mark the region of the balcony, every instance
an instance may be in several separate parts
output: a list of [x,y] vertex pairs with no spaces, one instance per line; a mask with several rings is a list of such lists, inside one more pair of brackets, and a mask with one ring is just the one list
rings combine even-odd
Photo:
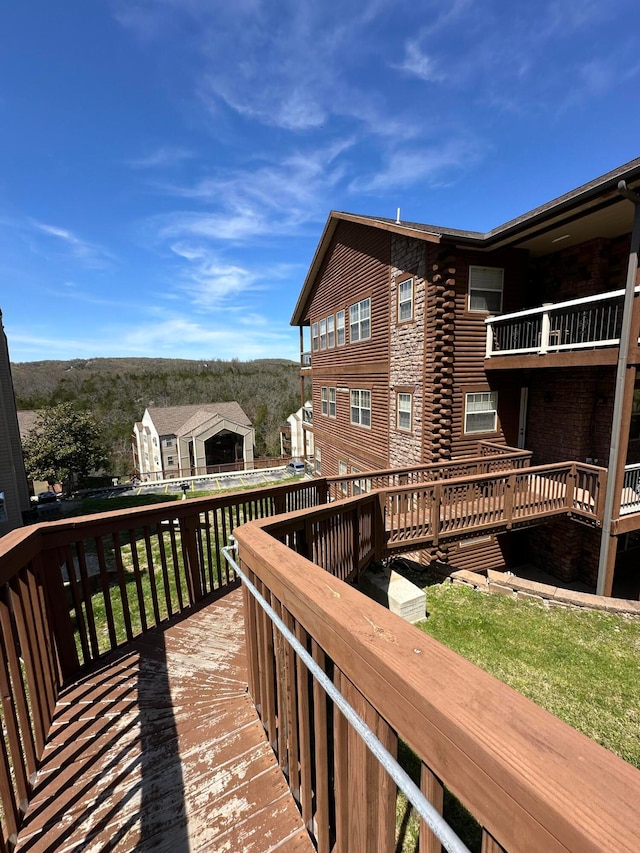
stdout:
[[302,371],[311,370],[311,351],[306,351],[301,353],[301,358],[300,365]]
[[486,318],[487,336],[485,368],[490,369],[542,366],[547,367],[601,364],[615,364],[622,322],[624,289],[613,292],[547,305],[533,309]]
[[[440,479],[397,485],[327,504],[331,484],[324,479],[25,527],[0,539],[0,682],[3,722],[0,744],[1,850],[30,851],[68,849],[186,849],[364,851],[395,851],[397,786],[406,786],[422,816],[421,849],[440,849],[434,838],[451,839],[441,817],[444,786],[469,809],[482,826],[483,850],[535,851],[640,850],[637,814],[640,780],[638,771],[364,596],[348,583],[375,557],[385,556],[396,538],[404,544],[437,535],[462,536],[475,529],[566,513],[596,525],[604,479],[602,469],[570,463],[560,466],[508,468],[489,447],[495,470],[463,476],[437,471]],[[421,790],[411,788],[392,762],[402,739],[421,759]],[[221,556],[233,529],[238,543],[237,555]]]
[[313,412],[311,407],[304,406],[302,410],[302,419],[303,425],[313,426]]

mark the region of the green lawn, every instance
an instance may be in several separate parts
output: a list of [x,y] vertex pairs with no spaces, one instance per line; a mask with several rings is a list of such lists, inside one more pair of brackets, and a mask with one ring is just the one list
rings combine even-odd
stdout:
[[442,584],[426,587],[428,619],[420,628],[635,766],[640,768],[640,620],[601,612],[544,607],[535,603],[482,593],[458,585]]

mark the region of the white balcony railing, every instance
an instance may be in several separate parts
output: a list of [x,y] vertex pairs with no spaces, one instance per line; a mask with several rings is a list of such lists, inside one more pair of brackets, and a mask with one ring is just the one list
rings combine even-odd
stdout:
[[625,465],[625,472],[621,500],[620,514],[623,515],[640,512],[640,464]]
[[[618,345],[623,315],[624,289],[612,292],[551,304],[546,304],[542,307],[486,318],[487,332],[486,358],[498,355],[507,355],[555,352],[580,349],[590,349]],[[636,293],[640,292],[640,287],[636,287]]]

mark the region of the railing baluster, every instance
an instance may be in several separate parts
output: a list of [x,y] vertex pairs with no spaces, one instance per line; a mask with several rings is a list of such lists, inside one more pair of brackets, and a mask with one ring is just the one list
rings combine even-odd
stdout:
[[[443,813],[444,792],[444,788],[441,781],[437,778],[424,762],[421,762],[421,770],[420,787],[422,792],[440,815]],[[421,821],[419,841],[419,853],[441,853],[441,843],[424,821]]]

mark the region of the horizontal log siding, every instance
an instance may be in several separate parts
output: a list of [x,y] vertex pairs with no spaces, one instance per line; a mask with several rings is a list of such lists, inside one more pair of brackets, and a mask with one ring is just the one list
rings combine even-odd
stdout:
[[[387,467],[389,459],[389,292],[390,233],[353,223],[340,222],[319,274],[306,317],[312,325],[341,309],[345,310],[346,342],[344,346],[312,352],[312,395],[314,419],[314,438],[322,453],[322,475],[338,475],[338,459],[363,469]],[[371,337],[367,340],[351,343],[349,339],[349,306],[367,296],[371,297]],[[371,429],[351,424],[350,409],[350,391],[356,389],[371,390]],[[336,388],[336,418],[322,415],[321,387]]]
[[504,268],[504,287],[503,310],[508,311],[521,303],[526,284],[526,254],[517,251],[483,254],[458,250],[454,262],[455,272],[447,277],[455,280],[455,329],[453,415],[452,420],[451,452],[453,456],[466,455],[473,452],[479,439],[486,438],[504,443],[506,439],[499,421],[497,433],[464,435],[464,394],[475,386],[480,390],[490,384],[484,365],[486,338],[485,313],[468,312],[468,286],[470,265],[491,266]]
[[[345,455],[358,457],[362,470],[374,468],[385,468],[389,466],[388,450],[389,446],[389,391],[387,374],[354,375],[346,373],[338,377],[317,375],[314,370],[312,395],[314,418],[314,437],[316,445],[320,447],[322,456],[322,476],[338,476],[338,457],[346,462]],[[351,424],[350,406],[350,389],[371,390],[371,428]],[[336,418],[321,414],[321,387],[336,387]]]
[[499,569],[507,567],[504,555],[497,537],[491,536],[489,541],[473,544],[466,544],[464,540],[454,546],[450,546],[448,550],[448,564],[451,571],[464,570],[483,572],[489,569]]
[[[316,371],[322,372],[323,368],[344,368],[348,365],[364,365],[383,362],[388,366],[389,356],[389,284],[390,236],[389,232],[342,221],[337,227],[317,280],[306,317],[312,325],[341,309],[345,309],[346,341],[345,346],[311,352],[314,383]],[[371,296],[371,337],[367,340],[351,343],[349,339],[349,306],[368,296]]]

